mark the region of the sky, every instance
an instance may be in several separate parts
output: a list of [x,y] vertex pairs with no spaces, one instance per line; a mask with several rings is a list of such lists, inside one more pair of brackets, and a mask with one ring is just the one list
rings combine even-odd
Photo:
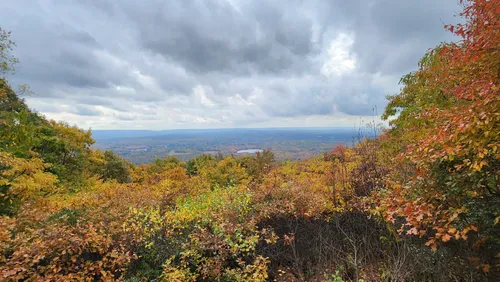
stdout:
[[0,27],[12,32],[12,38],[17,44],[14,54],[20,61],[15,74],[8,78],[12,85],[29,84],[34,94],[25,98],[28,105],[49,118],[92,129],[152,129],[278,127],[308,127],[351,126],[373,120],[373,116],[382,113],[387,101],[386,96],[398,93],[400,76],[417,69],[418,60],[429,49],[444,41],[455,40],[443,27],[444,23],[456,23],[460,7],[457,0],[284,0],[262,1],[238,0],[136,0],[66,0],[0,0]]

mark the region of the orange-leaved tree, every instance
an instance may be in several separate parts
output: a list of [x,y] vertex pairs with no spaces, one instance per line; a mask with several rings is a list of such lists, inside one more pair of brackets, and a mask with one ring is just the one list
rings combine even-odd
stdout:
[[[428,236],[428,245],[435,249],[439,242],[446,242],[452,239],[467,239],[471,230],[479,231],[476,247],[488,241],[498,245],[498,224],[500,213],[500,16],[500,1],[475,0],[462,2],[464,9],[461,16],[465,19],[464,23],[444,27],[461,38],[460,42],[443,44],[429,52],[422,60],[417,71],[402,78],[403,88],[400,94],[391,97],[384,118],[394,116],[392,132],[403,146],[401,161],[408,162],[413,170],[412,177],[405,179],[391,179],[390,189],[381,192],[382,196],[381,207],[387,219],[394,222],[399,216],[405,219],[399,232],[413,235]],[[489,266],[482,269],[488,271]]]

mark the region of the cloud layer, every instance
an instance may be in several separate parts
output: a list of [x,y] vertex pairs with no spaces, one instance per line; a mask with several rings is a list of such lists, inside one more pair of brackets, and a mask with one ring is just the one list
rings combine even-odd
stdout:
[[0,16],[3,28],[13,32],[13,38],[17,43],[16,56],[22,61],[16,74],[10,79],[15,83],[29,83],[36,96],[26,98],[30,106],[52,118],[96,129],[119,128],[123,129],[144,128],[148,129],[351,125],[372,114],[374,108],[382,110],[386,103],[385,95],[397,93],[399,77],[416,68],[417,61],[427,49],[453,38],[443,30],[443,23],[453,23],[459,8],[456,0],[394,1],[385,0],[353,1],[288,0],[266,1],[234,0],[155,0],[149,1],[75,0],[71,1],[20,0],[0,2]]

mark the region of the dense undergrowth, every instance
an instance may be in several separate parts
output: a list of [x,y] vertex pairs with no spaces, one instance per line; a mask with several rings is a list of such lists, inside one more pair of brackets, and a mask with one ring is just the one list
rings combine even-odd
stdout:
[[[384,118],[392,118],[391,127],[375,139],[360,138],[358,143],[348,148],[339,144],[328,153],[303,161],[277,163],[270,151],[244,157],[202,155],[185,163],[171,157],[135,167],[110,151],[103,152],[91,149],[91,132],[48,120],[29,109],[4,79],[0,79],[0,279],[8,281],[69,281],[74,280],[181,281],[493,281],[500,276],[500,190],[499,186],[500,164],[500,101],[499,97],[500,55],[500,6],[497,1],[467,1],[463,14],[467,23],[449,29],[464,39],[458,43],[442,44],[424,56],[417,71],[403,77],[401,93],[391,97]],[[14,60],[7,53],[14,45],[2,31],[2,71],[9,71]]]

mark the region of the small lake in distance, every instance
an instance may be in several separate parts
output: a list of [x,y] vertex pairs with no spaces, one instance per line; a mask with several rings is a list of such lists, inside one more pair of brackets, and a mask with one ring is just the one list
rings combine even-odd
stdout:
[[263,152],[263,150],[261,149],[245,149],[243,150],[239,150],[238,149],[237,154],[245,154],[243,153],[251,154],[259,152]]

